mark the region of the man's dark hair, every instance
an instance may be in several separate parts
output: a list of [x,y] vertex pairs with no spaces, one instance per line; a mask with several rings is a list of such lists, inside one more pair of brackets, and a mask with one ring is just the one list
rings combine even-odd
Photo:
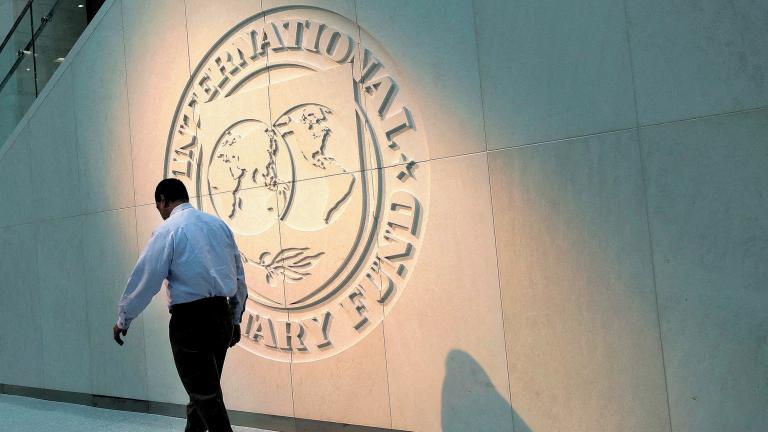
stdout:
[[175,178],[169,178],[161,181],[158,184],[155,191],[155,202],[161,202],[163,197],[168,202],[180,201],[189,202],[189,196],[185,185],[179,180]]

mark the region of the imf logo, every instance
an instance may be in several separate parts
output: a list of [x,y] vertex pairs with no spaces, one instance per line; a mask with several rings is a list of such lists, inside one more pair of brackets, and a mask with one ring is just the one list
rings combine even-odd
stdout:
[[193,205],[218,216],[231,226],[241,250],[249,291],[242,329],[241,347],[260,356],[281,361],[305,362],[329,357],[354,345],[378,326],[401,295],[414,268],[424,234],[429,190],[429,172],[417,162],[429,158],[416,107],[392,60],[381,47],[351,21],[324,9],[275,9],[244,20],[212,46],[193,73],[180,100],[169,135],[164,174],[182,180],[194,194]]

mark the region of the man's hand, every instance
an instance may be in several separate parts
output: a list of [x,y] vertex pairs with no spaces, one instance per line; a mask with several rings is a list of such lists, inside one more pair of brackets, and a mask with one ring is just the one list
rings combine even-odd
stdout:
[[235,325],[233,328],[233,332],[229,346],[230,348],[233,347],[240,341],[241,337],[241,330],[240,325]]
[[121,329],[117,324],[113,326],[113,331],[114,339],[116,343],[122,346],[124,343],[120,336],[125,336],[127,333],[127,329]]

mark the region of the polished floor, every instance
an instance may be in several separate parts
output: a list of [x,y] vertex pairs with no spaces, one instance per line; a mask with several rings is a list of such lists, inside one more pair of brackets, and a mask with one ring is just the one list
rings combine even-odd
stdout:
[[[0,395],[0,432],[45,432],[49,431],[64,432],[179,432],[184,430],[185,421],[177,418],[146,414],[103,409],[86,406],[41,400],[7,395]],[[243,427],[233,427],[235,432],[269,432],[264,430]]]

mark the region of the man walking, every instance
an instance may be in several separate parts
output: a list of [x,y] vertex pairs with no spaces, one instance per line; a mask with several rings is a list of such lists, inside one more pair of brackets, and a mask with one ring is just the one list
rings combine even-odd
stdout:
[[158,184],[155,193],[156,207],[164,221],[155,231],[133,270],[118,306],[118,320],[113,329],[115,342],[121,345],[132,320],[142,312],[167,278],[170,313],[169,336],[175,364],[190,401],[187,407],[187,432],[232,432],[223,399],[220,382],[226,351],[240,340],[240,324],[247,295],[242,261],[232,233],[228,226],[218,218],[195,209],[190,205],[187,191],[183,183],[177,179],[165,179]]

